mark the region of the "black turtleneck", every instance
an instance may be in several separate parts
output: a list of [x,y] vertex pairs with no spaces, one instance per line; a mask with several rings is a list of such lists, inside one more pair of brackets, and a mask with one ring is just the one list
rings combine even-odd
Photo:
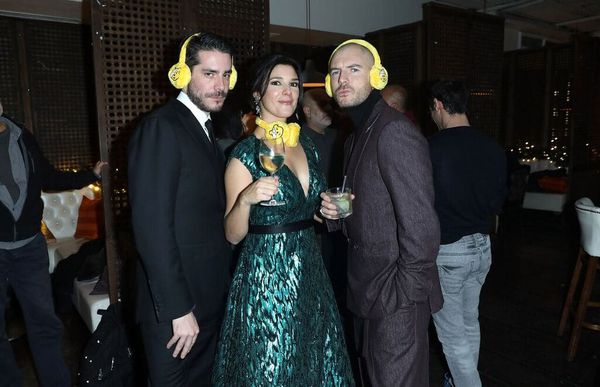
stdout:
[[360,104],[356,106],[350,107],[345,109],[354,125],[354,133],[359,134],[364,130],[364,125],[372,112],[374,107],[378,101],[382,98],[380,90],[373,89],[367,98]]

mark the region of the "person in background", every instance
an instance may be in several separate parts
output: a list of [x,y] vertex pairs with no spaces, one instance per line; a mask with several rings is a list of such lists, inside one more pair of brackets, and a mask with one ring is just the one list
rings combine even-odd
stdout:
[[507,163],[505,153],[495,140],[470,125],[467,114],[468,91],[462,82],[449,80],[436,82],[432,87],[429,103],[431,117],[440,131],[429,138],[435,193],[435,207],[440,221],[441,233],[441,247],[436,261],[444,298],[443,308],[432,316],[453,380],[452,385],[449,375],[445,375],[445,386],[468,387],[482,386],[477,369],[480,341],[478,310],[480,292],[491,266],[491,249],[489,232],[492,228],[491,219],[501,211],[506,195]]
[[[339,129],[331,127],[333,115],[333,101],[322,88],[313,88],[304,92],[301,101],[303,117],[302,132],[309,136],[316,145],[319,156],[319,166],[325,175],[328,187],[342,186],[343,178],[343,145],[344,137]],[[345,309],[346,255],[347,246],[346,239],[341,232],[327,232],[325,226],[318,222],[316,228],[321,240],[322,255],[337,299],[341,309]]]
[[215,137],[219,146],[225,157],[225,161],[228,158],[229,154],[235,145],[244,135],[244,124],[242,120],[243,114],[242,106],[233,98],[228,97],[221,111],[217,112],[211,114],[215,133]]
[[246,136],[253,134],[256,129],[257,125],[256,126],[255,120],[257,116],[254,112],[250,111],[246,111],[248,112],[243,113],[241,118],[243,127],[243,135]]
[[332,106],[333,100],[326,93],[324,89],[318,88],[314,88],[306,91],[303,95],[301,102],[304,121],[302,125],[302,129],[313,141],[317,147],[319,154],[319,165],[325,176],[329,185],[339,185],[342,181],[342,165],[337,161],[343,159],[343,149],[338,130],[331,127],[332,122],[333,110]]
[[220,111],[229,92],[235,84],[236,76],[231,45],[220,36],[209,33],[191,35],[183,44],[180,53],[180,61],[171,68],[169,78],[173,86],[182,90],[177,97],[147,116],[136,130],[129,144],[129,196],[132,213],[132,224],[139,256],[137,276],[137,319],[140,323],[149,374],[149,383],[154,386],[209,386],[216,346],[230,281],[231,248],[224,235],[225,196],[223,179],[225,160],[214,136],[211,113]]
[[62,172],[55,169],[43,155],[34,137],[31,133],[3,115],[3,109],[0,101],[0,372],[3,386],[22,386],[22,379],[6,334],[5,319],[8,287],[12,288],[23,312],[29,345],[41,386],[67,387],[71,385],[70,372],[65,363],[62,352],[62,325],[54,310],[50,277],[48,270],[49,262],[46,241],[40,230],[43,210],[41,190],[56,191],[78,189],[97,181],[106,162],[98,161],[92,171],[74,172]]
[[389,106],[402,113],[413,123],[416,125],[417,124],[416,119],[413,112],[407,108],[407,103],[408,95],[407,91],[403,86],[396,84],[390,84],[385,87],[382,91],[382,96],[385,101]]
[[387,82],[387,73],[375,48],[364,40],[352,39],[339,45],[331,55],[325,89],[349,115],[354,125],[354,131],[347,142],[345,169],[347,176],[346,187],[351,187],[354,194],[353,213],[341,221],[335,221],[338,211],[327,195],[322,194],[321,211],[330,229],[343,228],[348,236],[348,306],[363,328],[362,352],[365,359],[369,379],[372,386],[425,386],[429,384],[429,362],[428,327],[431,314],[441,308],[442,300],[435,260],[439,245],[439,224],[434,209],[433,181],[427,143],[416,127],[402,114],[388,106],[382,98],[380,91]]

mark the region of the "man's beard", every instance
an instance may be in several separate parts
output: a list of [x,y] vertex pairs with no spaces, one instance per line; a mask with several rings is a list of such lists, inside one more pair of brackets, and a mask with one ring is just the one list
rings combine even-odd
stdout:
[[219,112],[222,108],[223,104],[216,106],[212,107],[207,105],[206,99],[218,96],[225,98],[228,94],[224,91],[210,93],[203,95],[201,95],[191,88],[188,88],[188,96],[193,103],[201,110],[208,112]]
[[[366,100],[370,93],[370,90],[363,90],[359,88],[355,88],[350,86],[343,87],[350,90],[349,96],[346,96],[344,100],[339,100],[336,98],[336,94],[334,94],[334,98],[338,104],[342,108],[348,108],[357,106],[361,104]],[[336,93],[337,92],[340,88],[336,89]]]

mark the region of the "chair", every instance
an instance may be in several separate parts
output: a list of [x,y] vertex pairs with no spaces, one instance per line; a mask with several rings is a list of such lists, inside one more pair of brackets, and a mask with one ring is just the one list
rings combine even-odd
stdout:
[[41,196],[44,203],[44,207],[42,219],[47,228],[55,238],[47,241],[49,260],[49,272],[52,273],[59,261],[77,252],[86,239],[82,238],[76,238],[75,234],[77,227],[79,211],[85,189],[81,190],[65,191],[53,193],[42,192]]
[[[42,193],[42,199],[44,203],[43,222],[56,239],[48,240],[49,272],[52,273],[60,260],[64,259],[77,252],[83,243],[89,239],[76,237],[80,208],[84,195],[89,199],[95,198],[92,188],[86,187],[82,189],[52,193]],[[106,309],[110,303],[108,294],[91,294],[98,280],[98,278],[88,281],[73,280],[73,304],[92,333],[99,324],[101,316],[96,313],[100,309]]]
[[108,294],[91,294],[99,279],[97,279],[90,281],[78,281],[76,278],[73,283],[74,287],[73,302],[77,310],[90,331],[90,332],[94,332],[100,322],[102,316],[98,314],[98,310],[107,309],[110,304],[110,302]]
[[563,309],[558,331],[559,336],[564,333],[571,308],[582,270],[586,263],[585,277],[574,318],[571,336],[568,348],[567,360],[571,361],[574,359],[578,346],[582,328],[598,331],[600,331],[600,324],[595,324],[585,320],[587,308],[592,307],[600,307],[600,302],[590,301],[590,298],[596,274],[599,267],[598,262],[600,258],[600,208],[594,206],[594,203],[588,198],[581,198],[575,202],[575,207],[581,230],[581,234],[580,249]]

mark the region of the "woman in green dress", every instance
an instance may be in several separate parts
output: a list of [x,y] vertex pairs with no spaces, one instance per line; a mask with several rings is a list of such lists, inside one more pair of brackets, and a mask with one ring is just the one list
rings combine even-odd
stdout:
[[[252,95],[259,112],[256,132],[238,144],[232,152],[225,174],[227,202],[225,225],[227,239],[234,244],[243,243],[230,292],[213,373],[213,384],[217,386],[354,386],[339,315],[330,282],[325,270],[312,223],[320,202],[319,195],[325,188],[325,179],[318,167],[318,154],[310,138],[299,131],[297,124],[286,124],[287,119],[294,114],[302,89],[299,64],[290,58],[277,53],[263,59],[257,66]],[[264,137],[285,145],[285,162],[273,178],[261,165],[258,154]],[[259,204],[276,198],[285,204],[276,206],[266,206]]]

